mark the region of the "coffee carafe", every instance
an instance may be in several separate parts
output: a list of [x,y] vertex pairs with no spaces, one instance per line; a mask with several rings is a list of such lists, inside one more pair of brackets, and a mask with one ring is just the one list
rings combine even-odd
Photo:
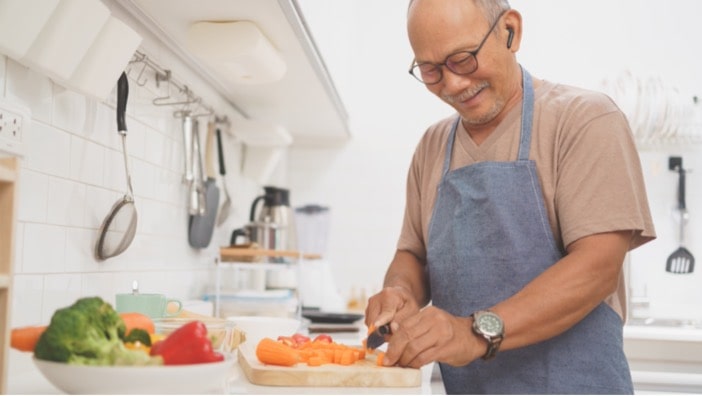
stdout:
[[[249,221],[253,224],[258,224],[269,229],[272,224],[275,229],[275,236],[274,241],[270,241],[265,248],[269,249],[284,250],[296,250],[296,236],[293,216],[290,204],[290,190],[271,186],[264,186],[264,194],[255,198],[251,206]],[[259,208],[260,202],[264,203]]]

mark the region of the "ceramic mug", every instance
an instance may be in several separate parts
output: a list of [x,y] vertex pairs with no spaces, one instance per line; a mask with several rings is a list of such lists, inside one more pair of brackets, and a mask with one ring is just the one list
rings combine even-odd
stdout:
[[[116,311],[120,313],[129,312],[139,312],[153,318],[169,317],[178,315],[182,310],[182,302],[175,299],[168,299],[165,295],[156,293],[131,293],[127,294],[116,294]],[[174,311],[167,309],[172,304],[178,308]]]

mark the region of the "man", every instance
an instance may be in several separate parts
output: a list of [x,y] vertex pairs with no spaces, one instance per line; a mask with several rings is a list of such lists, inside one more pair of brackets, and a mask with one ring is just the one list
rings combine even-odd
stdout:
[[522,36],[522,16],[504,0],[412,0],[408,12],[408,34],[415,57],[410,72],[433,93],[456,109],[458,114],[432,125],[419,143],[409,169],[405,217],[396,255],[390,263],[381,292],[370,298],[366,313],[367,325],[392,324],[384,364],[416,367],[438,361],[447,393],[633,393],[631,377],[622,346],[622,327],[626,312],[622,265],[626,252],[655,238],[638,155],[625,116],[610,99],[601,94],[533,78],[516,60]]

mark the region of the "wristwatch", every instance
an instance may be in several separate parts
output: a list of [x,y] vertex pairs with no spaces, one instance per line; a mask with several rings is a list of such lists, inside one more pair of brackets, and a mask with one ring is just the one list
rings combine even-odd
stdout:
[[493,312],[489,311],[477,311],[471,315],[474,319],[472,329],[474,333],[481,336],[486,339],[488,346],[486,353],[482,358],[486,360],[492,359],[496,355],[504,336],[504,324],[501,318]]

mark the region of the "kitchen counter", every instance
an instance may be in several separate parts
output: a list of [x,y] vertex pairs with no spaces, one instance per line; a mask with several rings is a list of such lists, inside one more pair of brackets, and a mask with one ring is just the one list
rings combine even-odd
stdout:
[[[225,388],[214,389],[212,394],[445,394],[442,382],[437,374],[439,370],[433,370],[434,365],[429,365],[422,369],[422,383],[420,387],[401,388],[389,387],[385,388],[325,387],[283,387],[261,386],[251,384],[244,375],[237,362],[232,367],[231,375]],[[37,370],[32,361],[31,354],[12,350],[9,357],[10,359],[7,394],[64,394],[54,386]]]
[[702,393],[702,328],[691,326],[663,326],[655,325],[628,325],[624,327],[624,348],[632,373],[636,393],[655,392],[668,392],[698,394]]
[[[625,351],[629,359],[635,384],[635,393],[640,394],[651,392],[700,393],[702,387],[702,329],[664,328],[653,326],[626,326],[624,330],[625,338]],[[438,365],[425,366],[422,370],[422,383],[420,387],[406,388],[362,388],[340,387],[282,387],[260,386],[252,384],[247,380],[238,363],[234,363],[226,389],[222,388],[213,392],[220,394],[445,394],[438,370]],[[63,394],[44,378],[32,362],[31,354],[10,350],[7,394]],[[347,338],[336,336],[341,342],[350,342],[354,337]]]

